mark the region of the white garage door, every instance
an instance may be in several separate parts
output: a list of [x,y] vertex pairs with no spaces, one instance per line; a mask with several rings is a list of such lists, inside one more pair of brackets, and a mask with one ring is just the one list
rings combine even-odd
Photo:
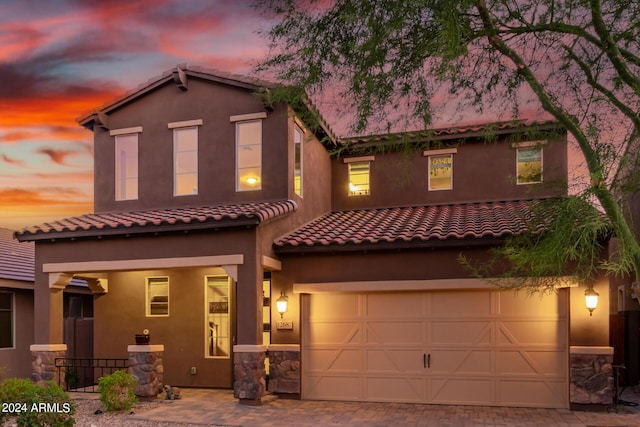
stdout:
[[303,375],[302,395],[303,399],[374,401],[477,405],[551,407],[566,408],[568,391],[567,379],[568,353],[567,292],[542,297],[504,291],[466,290],[433,292],[321,293],[304,295],[302,349]]

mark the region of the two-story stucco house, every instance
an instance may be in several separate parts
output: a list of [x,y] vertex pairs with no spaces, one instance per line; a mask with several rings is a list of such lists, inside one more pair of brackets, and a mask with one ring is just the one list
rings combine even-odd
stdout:
[[[510,123],[338,140],[326,125],[314,133],[290,105],[266,103],[263,94],[273,87],[270,83],[198,68],[179,67],[80,118],[80,124],[93,132],[95,147],[95,213],[28,228],[16,233],[19,240],[36,242],[36,327],[34,352],[63,352],[60,291],[72,277],[85,278],[94,292],[95,357],[122,357],[145,346],[131,347],[135,335],[148,328],[151,339],[147,351],[161,350],[165,383],[182,386],[232,388],[242,403],[258,403],[265,392],[265,370],[262,363],[268,351],[269,391],[312,399],[413,402],[483,405],[570,407],[577,386],[570,375],[571,352],[608,353],[608,311],[596,309],[591,317],[584,306],[585,286],[559,289],[557,294],[541,297],[498,290],[475,278],[457,261],[460,254],[480,261],[508,235],[523,231],[531,205],[541,199],[566,193],[567,165],[566,134],[553,123],[530,124]],[[608,305],[607,281],[596,282],[603,308]],[[287,299],[286,311],[278,304]]]

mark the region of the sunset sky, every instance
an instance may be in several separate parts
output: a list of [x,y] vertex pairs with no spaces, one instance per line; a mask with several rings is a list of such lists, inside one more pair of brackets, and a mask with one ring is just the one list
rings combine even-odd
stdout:
[[65,0],[1,0],[0,5],[0,150],[0,227],[16,229],[58,218],[91,212],[93,207],[93,178],[92,133],[77,124],[76,119],[83,113],[182,63],[205,66],[238,73],[248,73],[267,50],[267,43],[255,33],[266,21],[245,3],[235,0],[198,1],[193,0],[115,1]]
[[[76,118],[179,64],[197,65],[242,74],[252,73],[253,68],[268,53],[268,42],[256,32],[269,22],[249,6],[249,0],[0,0],[0,227],[18,229],[60,218],[93,212],[93,154],[92,133],[78,125]],[[330,117],[337,101],[330,99],[319,108],[339,135],[345,135]],[[433,125],[450,126],[462,124],[459,112],[445,112],[443,121]],[[474,122],[497,120],[494,116],[478,119],[464,111],[464,118]],[[528,106],[528,117],[536,116],[537,107]]]

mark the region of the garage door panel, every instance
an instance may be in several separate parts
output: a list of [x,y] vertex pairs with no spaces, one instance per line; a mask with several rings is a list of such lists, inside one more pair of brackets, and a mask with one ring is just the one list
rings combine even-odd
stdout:
[[427,396],[426,391],[426,387],[423,379],[419,377],[406,377],[400,378],[388,376],[384,377],[378,376],[369,376],[366,381],[366,393],[369,400],[392,402],[424,402]]
[[528,351],[522,350],[520,351],[498,351],[496,357],[497,362],[501,372],[505,374],[536,375],[554,375],[561,378],[565,375],[566,368],[562,358],[557,351],[531,350]]
[[553,313],[560,317],[567,317],[567,312],[566,295],[563,293],[554,293],[547,295],[538,295],[540,294],[527,295],[526,292],[500,292],[497,296],[499,302],[496,307],[499,314],[503,316],[525,316],[538,317],[542,313]]
[[504,405],[517,406],[560,408],[564,407],[566,388],[566,383],[562,381],[522,380],[521,381],[511,380],[501,380],[497,386],[499,399]]
[[334,372],[350,373],[360,372],[362,363],[363,351],[358,349],[348,350],[340,348],[326,349],[315,348],[310,351],[308,362],[310,372],[314,370],[321,372],[325,372],[329,371]]
[[467,350],[461,350],[431,351],[430,354],[431,355],[430,372],[440,375],[446,373],[472,373],[474,374],[488,372],[492,371],[492,351],[481,351],[469,349]]
[[492,305],[491,292],[463,291],[453,291],[451,292],[434,293],[430,299],[430,312],[432,317],[437,318],[444,318],[457,319],[469,317],[485,317],[491,315]]
[[370,373],[373,372],[377,373],[386,372],[390,373],[395,372],[400,374],[411,373],[423,373],[422,351],[413,349],[408,350],[398,349],[387,349],[383,350],[367,350],[367,360],[366,371]]
[[313,319],[320,320],[324,319],[331,320],[352,319],[361,317],[361,296],[357,294],[317,294],[310,300],[308,316]]
[[499,340],[499,344],[525,345],[550,345],[554,346],[565,343],[563,336],[565,335],[564,330],[567,327],[561,322],[549,320],[540,320],[536,321],[532,319],[523,321],[502,321],[499,326],[500,330]]
[[416,315],[420,315],[424,314],[426,307],[420,293],[390,293],[384,292],[376,294],[368,294],[366,301],[366,315],[373,319],[395,319],[412,318]]
[[432,403],[449,404],[482,405],[487,405],[492,403],[493,389],[493,381],[489,379],[444,378],[433,378],[430,382],[430,394],[429,399]]
[[425,328],[424,321],[398,321],[382,323],[383,322],[374,321],[367,324],[366,344],[381,344],[385,346],[397,344],[418,343],[424,341]]
[[321,376],[307,375],[304,380],[304,386],[308,394],[313,395],[315,399],[328,400],[365,400],[365,396],[363,392],[363,378],[360,376],[337,376],[325,375]]
[[489,344],[491,341],[491,328],[492,324],[488,321],[475,321],[471,322],[449,321],[434,321],[431,325],[431,344],[437,345],[442,344]]
[[310,341],[317,345],[356,344],[364,343],[364,339],[360,323],[346,322],[315,322],[310,324],[307,330],[308,336]]

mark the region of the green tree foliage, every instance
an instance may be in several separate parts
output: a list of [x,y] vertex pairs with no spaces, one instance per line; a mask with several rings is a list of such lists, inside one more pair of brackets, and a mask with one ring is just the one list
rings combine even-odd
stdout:
[[[637,281],[640,270],[640,247],[633,233],[629,218],[623,215],[626,192],[638,192],[638,172],[615,175],[620,165],[632,165],[626,171],[637,170],[639,150],[631,147],[640,131],[640,3],[635,0],[342,0],[333,1],[260,0],[255,3],[274,24],[264,31],[271,41],[271,56],[259,67],[274,74],[290,86],[305,88],[312,99],[328,92],[356,115],[351,131],[359,133],[376,126],[384,128],[399,117],[417,129],[428,129],[437,117],[450,117],[452,126],[470,110],[491,115],[493,119],[518,119],[532,101],[565,128],[584,157],[588,178],[567,203],[551,208],[563,224],[569,223],[574,203],[584,208],[596,206],[604,213],[610,228],[620,241],[616,261],[598,265],[619,272],[635,273]],[[589,226],[575,228],[549,225],[556,231],[514,240],[501,255],[515,263],[515,271],[525,267],[514,254],[528,254],[542,266],[553,266],[581,253],[585,258],[572,264],[581,265],[594,259],[590,254],[600,250],[600,220],[596,230]],[[527,274],[545,277],[554,272],[554,268],[525,269]],[[578,268],[581,277],[588,271]],[[543,254],[547,262],[535,257]],[[592,249],[583,248],[587,241]]]

